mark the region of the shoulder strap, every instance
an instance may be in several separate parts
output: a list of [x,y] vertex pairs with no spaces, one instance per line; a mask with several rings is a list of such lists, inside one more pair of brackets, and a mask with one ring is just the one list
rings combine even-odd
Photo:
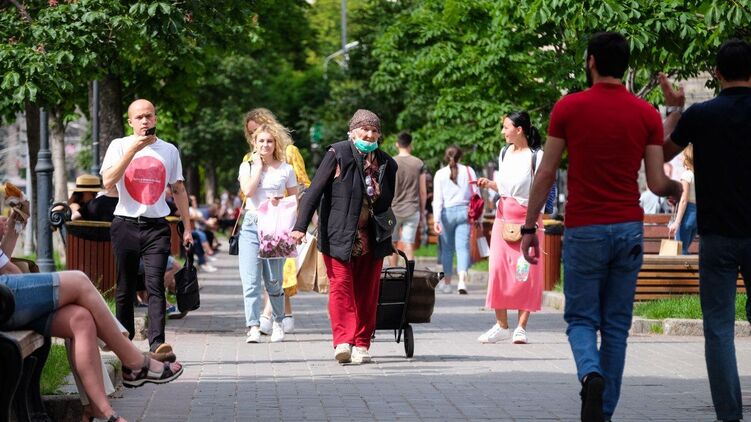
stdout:
[[[467,173],[468,178],[468,182],[470,182],[474,180],[475,179],[472,179],[470,171],[469,166],[465,166]],[[475,194],[475,188],[472,183],[468,183],[470,187],[472,194]]]
[[501,161],[502,163],[505,157],[506,153],[510,146],[508,143],[507,145],[505,145],[501,152]]
[[534,176],[536,169],[536,164],[537,166],[536,160],[537,154],[539,150],[535,149],[533,150],[532,151],[532,159],[531,163],[532,175]]
[[[231,237],[235,235],[238,224],[242,216],[245,209],[245,205],[247,200],[247,195],[244,195],[244,199],[243,199],[240,211],[236,219],[233,229],[231,233]],[[247,162],[249,166],[253,166],[249,158],[246,162]]]
[[352,150],[354,162],[360,176],[363,189],[363,193],[366,198],[368,202],[369,208],[371,215],[374,213],[373,209],[373,205],[372,201],[370,197],[367,193],[367,187],[365,181],[365,177],[363,169],[362,159],[363,158],[359,156],[359,152],[355,148],[353,142],[349,142]]

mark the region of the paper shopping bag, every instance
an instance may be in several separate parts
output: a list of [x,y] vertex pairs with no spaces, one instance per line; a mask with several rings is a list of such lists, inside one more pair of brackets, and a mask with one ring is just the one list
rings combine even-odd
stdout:
[[662,239],[661,242],[659,253],[660,256],[676,256],[681,255],[682,251],[682,241],[678,240],[666,239]]
[[481,258],[486,258],[490,255],[489,246],[487,239],[484,235],[477,237],[477,249],[479,254]]
[[306,233],[306,242],[299,246],[297,259],[297,286],[299,291],[310,291],[314,290],[316,278],[318,254],[317,247],[317,240],[315,236]]
[[320,293],[328,293],[329,289],[329,279],[327,273],[326,267],[323,258],[323,254],[316,250],[317,254],[317,265],[316,284],[314,290]]

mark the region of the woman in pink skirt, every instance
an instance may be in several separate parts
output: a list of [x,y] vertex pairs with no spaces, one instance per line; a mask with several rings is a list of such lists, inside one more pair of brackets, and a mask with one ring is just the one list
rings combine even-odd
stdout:
[[[542,159],[541,141],[539,133],[535,127],[531,125],[528,112],[515,112],[504,117],[502,132],[507,143],[499,155],[498,175],[495,181],[480,177],[477,182],[480,187],[493,189],[501,195],[492,232],[489,262],[489,279],[486,303],[486,307],[494,309],[497,323],[477,339],[483,343],[494,343],[511,338],[514,344],[524,344],[528,342],[526,328],[530,313],[541,309],[543,283],[543,265],[527,265],[520,250],[520,240],[508,241],[503,238],[503,224],[519,225],[525,222],[530,189],[535,172]],[[508,322],[507,309],[516,309],[519,313],[518,325],[511,335]],[[542,233],[538,235],[542,245]]]

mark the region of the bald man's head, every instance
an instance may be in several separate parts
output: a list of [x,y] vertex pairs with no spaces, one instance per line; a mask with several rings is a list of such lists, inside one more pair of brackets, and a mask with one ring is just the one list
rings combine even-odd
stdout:
[[135,135],[143,136],[146,130],[155,126],[156,124],[156,114],[154,105],[146,99],[140,99],[131,103],[128,108],[128,123],[134,131]]

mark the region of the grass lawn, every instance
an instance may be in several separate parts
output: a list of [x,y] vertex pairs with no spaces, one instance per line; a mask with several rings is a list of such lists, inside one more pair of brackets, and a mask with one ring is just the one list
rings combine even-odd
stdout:
[[42,372],[40,384],[42,394],[49,395],[57,393],[65,378],[71,372],[64,345],[56,344],[52,344],[49,355]]
[[[687,295],[667,299],[637,303],[634,308],[634,315],[650,319],[682,318],[691,319],[702,319],[702,313],[700,307],[698,295]],[[746,320],[745,308],[746,302],[746,296],[741,294],[737,294],[735,308],[736,320]]]

